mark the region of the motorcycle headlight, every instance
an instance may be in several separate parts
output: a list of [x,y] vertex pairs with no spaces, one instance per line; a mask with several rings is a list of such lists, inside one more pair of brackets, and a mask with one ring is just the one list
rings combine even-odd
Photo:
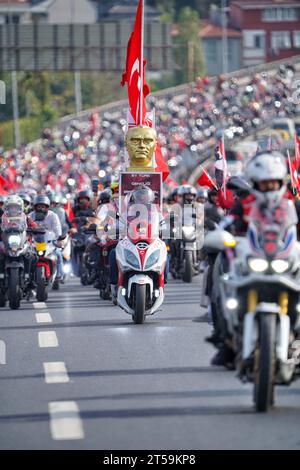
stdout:
[[281,274],[285,272],[289,269],[290,265],[290,264],[287,260],[283,260],[279,259],[271,262],[271,267],[274,272],[278,274]]
[[262,273],[268,270],[269,266],[269,264],[265,259],[261,258],[249,258],[248,261],[249,268],[253,271],[258,273]]
[[9,248],[13,251],[17,251],[20,246],[21,242],[21,237],[18,235],[12,235],[8,238],[8,242]]
[[125,256],[126,262],[134,268],[139,269],[140,269],[140,262],[138,258],[132,252],[128,250],[125,250]]
[[189,240],[194,240],[195,238],[195,228],[192,226],[188,227],[187,225],[185,228],[185,225],[182,229],[183,234],[186,239]]
[[160,250],[156,250],[151,254],[147,260],[146,264],[145,265],[145,269],[150,269],[151,267],[152,266],[157,263],[160,255]]

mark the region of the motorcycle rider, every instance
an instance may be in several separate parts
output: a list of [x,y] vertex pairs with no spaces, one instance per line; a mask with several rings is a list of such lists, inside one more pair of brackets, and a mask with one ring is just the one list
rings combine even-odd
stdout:
[[[274,207],[284,198],[290,199],[285,182],[287,175],[287,169],[284,156],[274,150],[273,152],[264,152],[256,154],[248,163],[246,169],[245,175],[252,188],[256,190],[259,198],[259,193],[263,193],[267,199]],[[231,213],[235,218],[233,224],[237,232],[240,233],[247,230],[249,214],[253,206],[255,199],[254,195],[246,195],[247,205],[244,203],[237,202]],[[224,342],[220,343],[220,338],[215,337],[214,333],[209,340],[215,344],[219,342],[219,350],[212,360],[212,365],[222,365],[230,368],[233,364],[234,358],[233,352],[229,345]]]
[[[268,193],[268,192],[276,194],[283,187],[284,198],[292,199],[290,191],[287,188],[283,183],[287,175],[287,169],[284,157],[277,151],[272,152],[262,152],[255,155],[248,163],[246,170],[245,177],[254,189],[262,193]],[[249,194],[246,190],[239,190],[234,192],[236,195],[234,207],[229,211],[229,215],[233,216],[234,218],[233,226],[235,233],[243,234],[246,233],[248,225],[248,219],[255,197],[253,194]]]
[[[145,186],[141,186],[140,188],[136,190],[130,195],[126,204],[127,208],[127,212],[129,211],[131,206],[137,205],[142,205],[146,207],[149,216],[149,209],[154,212],[151,216],[151,222],[153,222],[153,226],[151,225],[151,236],[155,235],[155,234],[159,235],[159,228],[161,220],[161,215],[156,211],[155,206],[153,208],[153,204],[155,200],[155,195],[153,191],[149,188]],[[113,249],[110,253],[109,261],[110,267],[110,274],[111,290],[114,301],[116,298],[117,293],[118,275],[118,268],[116,258],[116,249]],[[128,215],[126,222],[129,230],[134,234],[143,227],[135,223],[136,219],[136,212],[132,217]],[[165,282],[167,282],[168,270],[168,261],[165,270]]]
[[29,214],[31,211],[31,206],[32,202],[31,198],[29,194],[24,192],[20,192],[22,193],[19,193],[19,197],[23,200],[24,206],[24,210],[25,214]]
[[[29,214],[29,215],[33,221],[37,222],[38,226],[42,228],[46,229],[48,235],[48,239],[55,241],[58,245],[59,241],[58,241],[62,234],[62,229],[60,221],[58,216],[54,212],[50,210],[50,202],[49,198],[45,195],[38,195],[34,202],[34,211]],[[57,280],[59,281],[63,279],[63,259],[61,251],[57,245],[55,252],[57,256]]]
[[51,204],[50,208],[52,212],[54,212],[59,218],[61,224],[63,237],[64,236],[65,236],[71,227],[71,224],[66,213],[66,212],[61,205],[61,198],[59,195],[52,193],[50,197],[49,197]]
[[[4,204],[2,217],[5,216],[14,218],[15,217],[20,218],[24,213],[26,216],[24,209],[24,203],[21,197],[17,195],[12,195],[7,197]],[[30,272],[30,268],[33,257],[32,251],[28,250],[26,254],[25,261],[25,271],[28,275]],[[31,217],[27,215],[28,216],[24,217],[25,228],[36,228],[37,224],[33,221]],[[4,269],[3,241],[0,244],[1,247],[0,252],[0,271],[3,275]],[[0,227],[0,233],[2,231]]]
[[[83,190],[78,193],[75,199],[75,205],[73,208],[74,218],[72,222],[72,227],[70,233],[72,237],[79,237],[80,245],[78,246],[72,244],[72,264],[74,273],[80,273],[80,267],[78,261],[83,254],[85,250],[86,236],[84,236],[83,228],[87,224],[88,218],[94,216],[94,211],[92,208],[92,198],[89,190]],[[84,244],[81,247],[81,243]]]
[[202,188],[200,188],[197,192],[196,201],[201,204],[205,204],[208,200],[208,191],[206,189]]
[[75,199],[75,205],[73,208],[74,217],[87,217],[95,215],[91,207],[91,200],[92,198],[89,190],[83,190],[78,193]]

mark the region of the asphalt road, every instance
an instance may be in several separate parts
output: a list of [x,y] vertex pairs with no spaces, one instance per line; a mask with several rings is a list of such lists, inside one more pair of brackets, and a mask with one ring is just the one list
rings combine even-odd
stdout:
[[200,281],[198,277],[191,286],[172,280],[167,287],[167,295],[163,310],[147,320],[146,325],[133,325],[129,316],[108,302],[100,301],[97,292],[91,288],[83,288],[74,280],[57,292],[51,292],[47,304],[24,303],[20,311],[0,310],[0,352],[6,345],[6,365],[0,365],[0,449],[99,449],[103,450],[178,449],[300,449],[300,382],[295,382],[291,387],[279,389],[276,408],[267,414],[256,414],[252,407],[252,385],[242,385],[232,372],[209,366],[214,349],[203,340],[210,333],[211,327],[201,320],[200,299]]

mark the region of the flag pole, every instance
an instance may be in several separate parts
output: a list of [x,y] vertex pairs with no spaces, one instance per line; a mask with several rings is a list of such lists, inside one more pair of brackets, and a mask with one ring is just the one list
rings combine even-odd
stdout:
[[144,76],[144,0],[141,0],[142,16],[141,38],[141,60],[140,65],[141,69],[140,74],[141,79],[140,90],[140,125],[143,125],[143,96]]
[[222,132],[222,150],[223,168],[223,180],[224,178],[223,185],[223,190],[225,201],[227,198],[226,184],[227,182],[227,164],[225,152],[225,138],[224,129]]
[[290,174],[291,178],[291,182],[294,195],[295,194],[297,194],[297,189],[295,185],[293,172],[291,159],[289,150],[287,150],[288,161],[289,165]]

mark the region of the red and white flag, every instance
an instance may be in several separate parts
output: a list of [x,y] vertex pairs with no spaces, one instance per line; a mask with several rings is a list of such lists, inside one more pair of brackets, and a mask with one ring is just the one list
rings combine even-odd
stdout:
[[197,181],[198,185],[210,188],[211,189],[217,189],[217,185],[205,169],[201,166],[202,173],[201,174]]
[[296,168],[297,170],[300,166],[300,140],[295,132],[295,160]]
[[224,134],[219,144],[219,153],[221,156],[221,158],[215,162],[215,173],[217,185],[222,188],[225,200],[226,198],[226,185],[228,177],[228,169],[226,156]]
[[143,44],[144,24],[143,20],[144,14],[144,4],[143,0],[140,0],[139,3],[133,32],[128,42],[126,64],[126,70],[123,75],[121,85],[124,86],[127,82],[130,111],[136,125],[145,125],[146,109],[146,97],[150,91],[145,79],[145,68],[146,62],[143,57]]
[[293,192],[295,195],[299,195],[300,193],[300,184],[299,184],[297,168],[297,164],[295,161],[295,165],[291,160],[291,159],[289,151],[287,149],[287,152],[289,167],[291,179],[292,189],[293,187]]

